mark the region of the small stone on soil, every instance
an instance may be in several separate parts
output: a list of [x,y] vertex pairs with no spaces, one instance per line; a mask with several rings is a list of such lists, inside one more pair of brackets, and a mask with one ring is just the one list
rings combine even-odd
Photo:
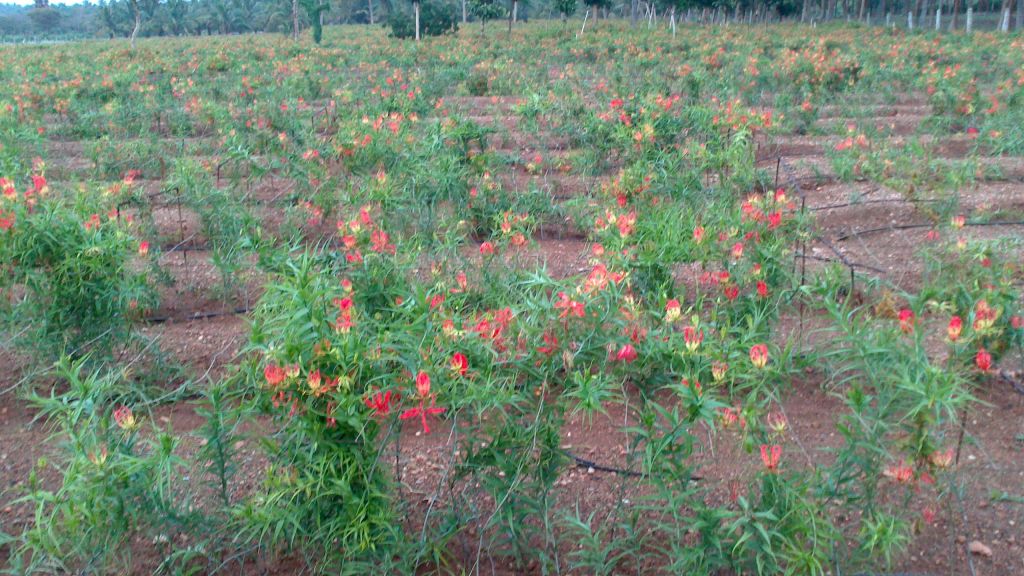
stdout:
[[980,541],[974,540],[976,541],[971,541],[968,545],[968,550],[973,554],[987,557],[991,557],[993,553],[991,549]]

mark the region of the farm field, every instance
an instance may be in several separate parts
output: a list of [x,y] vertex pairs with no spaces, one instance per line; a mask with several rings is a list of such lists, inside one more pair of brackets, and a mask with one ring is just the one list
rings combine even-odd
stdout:
[[606,19],[579,28],[554,21],[472,28],[419,42],[395,40],[375,26],[327,27],[320,46],[275,35],[155,39],[0,47],[0,327],[6,369],[0,377],[0,566],[9,573],[694,574],[1024,574],[1024,38],[1019,33],[925,34],[850,25],[680,25],[676,32]]

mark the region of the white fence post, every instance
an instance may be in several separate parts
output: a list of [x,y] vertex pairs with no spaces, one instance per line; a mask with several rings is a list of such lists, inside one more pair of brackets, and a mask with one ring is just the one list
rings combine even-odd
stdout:
[[973,12],[971,7],[968,6],[966,16],[966,31],[968,34],[972,32],[973,16]]
[[941,30],[941,5],[936,8],[935,19],[935,29],[937,32]]
[[907,24],[908,30],[913,30],[913,13],[914,12],[910,11],[907,16]]

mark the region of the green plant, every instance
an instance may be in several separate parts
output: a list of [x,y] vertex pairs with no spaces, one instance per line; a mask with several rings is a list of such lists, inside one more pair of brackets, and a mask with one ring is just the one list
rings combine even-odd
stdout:
[[2,285],[9,291],[18,286],[25,287],[21,297],[8,299],[6,313],[11,326],[25,335],[23,343],[30,344],[39,360],[48,360],[62,351],[82,357],[89,351],[100,357],[127,340],[134,322],[143,312],[156,304],[157,297],[147,273],[147,265],[153,263],[148,254],[148,242],[140,241],[133,233],[133,225],[121,217],[116,199],[103,191],[83,189],[68,195],[52,192],[43,175],[35,175],[32,186],[22,196],[14,192],[14,183],[0,179],[0,183],[9,193],[4,208],[0,263],[7,272]]
[[[41,571],[74,571],[82,573],[105,573],[129,564],[130,541],[138,537],[156,542],[166,550],[173,546],[180,534],[188,532],[196,518],[187,493],[180,491],[186,464],[179,454],[178,439],[158,428],[149,439],[142,434],[143,416],[118,400],[127,400],[115,374],[84,373],[83,361],[73,361],[65,357],[58,367],[58,374],[66,383],[66,392],[31,398],[42,418],[65,441],[53,464],[46,458],[41,458],[29,479],[26,495],[20,500],[35,506],[33,522],[18,538],[18,545],[13,556],[17,570],[32,574]],[[45,488],[41,477],[55,467],[61,479],[58,489]]]
[[[396,538],[390,483],[379,461],[381,440],[387,437],[387,427],[367,409],[368,398],[374,398],[373,386],[390,387],[384,376],[399,369],[398,359],[387,356],[360,335],[370,336],[372,328],[355,315],[365,304],[352,308],[353,299],[343,294],[337,282],[319,260],[308,254],[286,262],[275,283],[268,287],[257,310],[250,350],[255,354],[246,384],[261,410],[273,414],[278,430],[261,441],[271,461],[262,491],[247,501],[238,514],[245,530],[255,541],[300,546],[322,559],[322,571],[343,558],[354,559],[386,551],[389,541]],[[387,397],[377,412],[389,414],[391,391]]]

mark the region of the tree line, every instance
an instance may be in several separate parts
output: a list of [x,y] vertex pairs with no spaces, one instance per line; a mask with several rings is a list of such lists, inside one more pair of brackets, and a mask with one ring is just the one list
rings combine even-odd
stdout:
[[[820,22],[839,19],[933,30],[937,19],[943,29],[962,29],[968,8],[973,12],[976,28],[1021,29],[1024,25],[1024,0],[104,0],[74,5],[48,4],[48,0],[38,0],[30,7],[0,4],[0,36],[137,37],[256,33],[262,32],[298,35],[301,30],[311,28],[318,41],[323,25],[388,23],[413,27],[417,38],[422,27],[429,34],[444,31],[457,24],[507,18],[510,25],[528,18],[565,18],[577,14],[585,19],[604,18],[627,18],[634,22],[674,26],[679,22],[741,22],[791,20]],[[421,23],[421,1],[426,8]],[[407,17],[408,23],[396,22]],[[435,20],[443,17],[441,26]]]

